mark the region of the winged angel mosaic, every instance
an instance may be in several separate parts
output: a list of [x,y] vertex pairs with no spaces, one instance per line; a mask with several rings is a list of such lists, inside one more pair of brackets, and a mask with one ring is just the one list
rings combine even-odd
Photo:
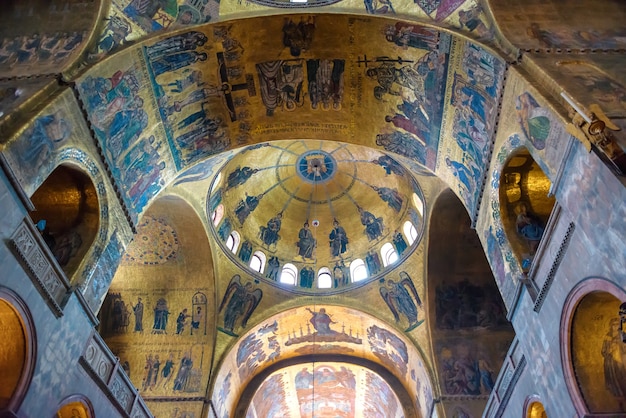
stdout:
[[224,308],[224,326],[217,329],[231,336],[239,337],[233,330],[242,315],[240,326],[245,329],[248,320],[262,299],[263,293],[261,289],[253,289],[253,283],[249,280],[244,286],[241,282],[240,275],[234,275],[229,284],[218,310],[221,313]]
[[409,323],[409,325],[405,332],[411,331],[425,321],[423,320],[418,320],[418,313],[417,306],[422,307],[422,302],[410,277],[406,272],[400,272],[400,280],[396,281],[389,279],[379,289],[381,295],[384,300],[393,314],[396,322],[400,322],[400,314],[404,315]]

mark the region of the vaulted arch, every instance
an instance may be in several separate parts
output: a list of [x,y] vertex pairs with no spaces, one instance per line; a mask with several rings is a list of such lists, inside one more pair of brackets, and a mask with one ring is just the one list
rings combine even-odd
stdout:
[[[217,310],[213,256],[204,223],[192,206],[179,196],[167,194],[154,202],[143,217],[116,273],[99,314],[100,320],[99,332],[120,361],[133,383],[148,402],[152,396],[174,393],[200,393],[207,382],[216,329],[215,317]],[[153,342],[145,346],[146,341]]]
[[[429,311],[428,315],[442,394],[451,395],[450,402],[444,402],[446,408],[452,409],[454,396],[462,395],[471,400],[467,405],[474,405],[480,410],[481,398],[491,393],[495,386],[496,374],[505,358],[506,351],[514,337],[514,332],[506,317],[506,311],[497,286],[476,232],[471,227],[471,222],[463,205],[451,190],[445,190],[438,196],[433,208],[430,220],[428,266]],[[450,219],[457,220],[453,224]]]
[[[325,304],[305,306],[284,311],[264,320],[252,328],[231,345],[219,366],[211,397],[213,405],[219,416],[228,410],[236,416],[243,416],[250,405],[260,405],[252,403],[254,394],[273,373],[292,366],[299,370],[311,363],[337,362],[344,363],[344,367],[358,366],[379,375],[389,386],[401,402],[407,417],[427,417],[433,405],[433,396],[430,370],[419,349],[405,336],[374,317],[350,308]],[[279,378],[282,382],[272,388],[267,396],[273,397],[277,405],[299,405],[299,400],[286,397],[286,393],[296,394],[295,372]],[[355,394],[356,386],[345,394],[347,403],[352,399],[363,399],[364,393]],[[333,375],[341,371],[341,366],[332,366]],[[363,357],[349,353],[371,353]],[[364,391],[367,387],[359,383],[358,390]],[[328,406],[337,405],[330,398]],[[320,397],[318,401],[323,404],[324,398]],[[323,384],[323,379],[317,382]]]

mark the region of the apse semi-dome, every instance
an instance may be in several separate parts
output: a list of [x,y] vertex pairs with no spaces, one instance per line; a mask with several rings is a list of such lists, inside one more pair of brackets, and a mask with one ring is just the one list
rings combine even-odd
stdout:
[[405,168],[390,156],[369,148],[329,141],[301,140],[258,144],[245,148],[222,167],[209,192],[207,209],[213,222],[213,232],[227,254],[244,269],[264,280],[280,283],[297,291],[319,290],[336,291],[381,275],[410,253],[420,240],[423,228],[423,195],[417,182]]

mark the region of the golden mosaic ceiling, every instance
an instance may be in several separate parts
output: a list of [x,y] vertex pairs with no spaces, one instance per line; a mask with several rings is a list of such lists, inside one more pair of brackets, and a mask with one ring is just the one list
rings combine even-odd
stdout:
[[[329,141],[302,140],[250,146],[234,157],[224,166],[209,198],[209,212],[223,212],[223,218],[217,218],[215,232],[224,246],[231,232],[236,231],[240,238],[239,262],[247,265],[251,259],[247,256],[261,250],[267,258],[276,257],[281,265],[292,263],[300,270],[307,267],[316,272],[323,267],[333,268],[338,265],[349,267],[354,260],[360,259],[364,261],[370,256],[381,254],[381,247],[386,243],[391,244],[402,259],[419,243],[423,224],[422,192],[417,182],[402,165],[389,156],[369,148]],[[407,220],[415,227],[413,238],[404,233]],[[372,277],[385,270],[381,264],[381,269],[368,268],[368,276]]]

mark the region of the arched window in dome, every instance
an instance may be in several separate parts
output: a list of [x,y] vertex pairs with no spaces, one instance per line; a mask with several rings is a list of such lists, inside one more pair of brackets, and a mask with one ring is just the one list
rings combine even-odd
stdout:
[[213,212],[211,215],[211,218],[214,226],[218,226],[223,217],[224,213],[224,208],[223,204],[220,204]]
[[323,289],[327,289],[332,288],[332,278],[330,269],[326,267],[323,267],[319,269],[318,274],[318,288]]
[[424,204],[421,198],[415,193],[413,193],[412,196],[413,203],[416,209],[420,216],[423,216],[424,208]]
[[350,263],[350,276],[352,282],[357,282],[367,278],[368,276],[367,267],[366,269],[365,262],[361,259],[356,259]]
[[418,236],[417,230],[413,224],[413,223],[407,220],[404,224],[403,226],[403,230],[404,234],[406,237],[409,245],[412,245],[415,241],[417,238],[417,234]]
[[263,273],[265,267],[266,261],[266,255],[261,251],[256,251],[252,256],[250,261],[250,265],[251,269],[260,273]]
[[283,266],[280,278],[280,283],[292,285],[296,286],[298,273],[297,267],[292,264],[288,263]]
[[383,266],[386,267],[391,264],[395,263],[398,259],[398,255],[395,249],[391,243],[385,243],[381,248],[380,252],[382,257]]
[[230,235],[228,237],[226,241],[226,245],[232,252],[236,254],[241,239],[239,233],[236,231],[232,231]]
[[212,187],[210,192],[212,193],[220,186],[222,179],[222,172],[220,172],[215,179]]

